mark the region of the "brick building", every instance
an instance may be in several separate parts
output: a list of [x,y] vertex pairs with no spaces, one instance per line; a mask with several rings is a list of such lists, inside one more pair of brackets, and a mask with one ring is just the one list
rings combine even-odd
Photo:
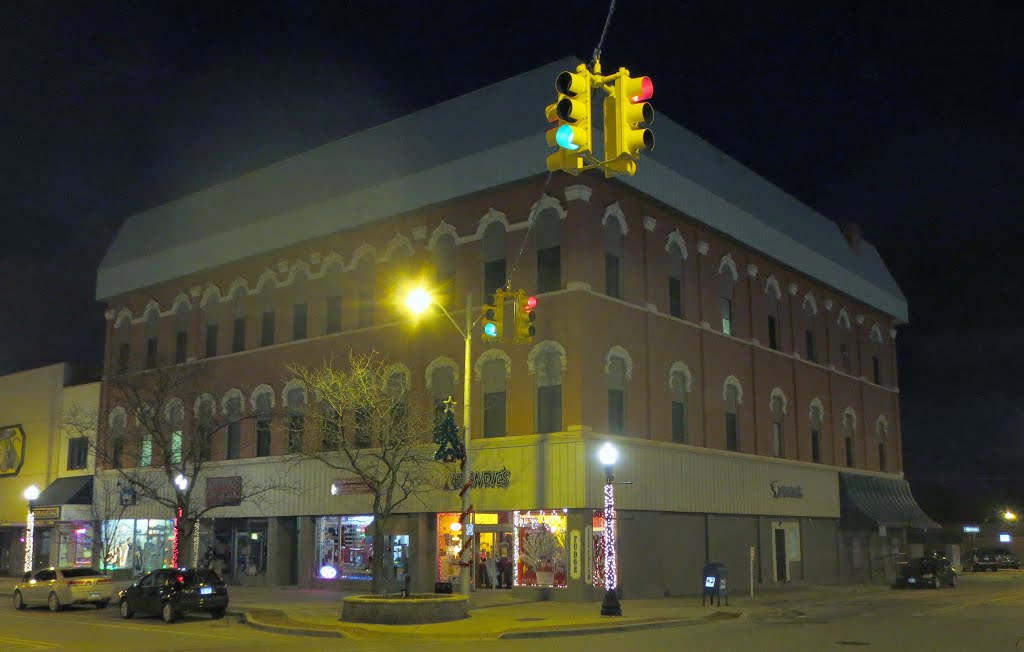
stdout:
[[[633,483],[618,490],[621,582],[629,596],[695,592],[705,560],[725,562],[742,583],[753,550],[755,582],[826,581],[867,576],[892,564],[909,528],[932,527],[903,481],[895,328],[908,319],[906,302],[877,252],[853,227],[843,230],[676,124],[658,117],[658,147],[632,179],[545,174],[544,113],[556,74],[577,62],[562,60],[136,215],[126,221],[98,271],[97,297],[107,305],[106,375],[140,370],[161,360],[211,366],[213,410],[223,416],[274,407],[300,414],[308,406],[305,390],[287,377],[285,363],[313,364],[334,352],[383,351],[405,382],[441,399],[471,381],[474,469],[504,474],[506,481],[475,490],[477,552],[514,558],[518,590],[554,585],[556,598],[597,597],[603,477],[595,452],[607,440],[622,449],[616,477]],[[240,582],[301,583],[357,582],[365,576],[367,496],[335,490],[345,481],[321,465],[287,466],[287,432],[250,423],[213,442],[209,475],[254,478],[293,469],[306,492],[279,498],[275,508],[222,507],[200,535],[227,548],[229,577]],[[474,342],[472,379],[462,377],[463,341],[444,317],[412,324],[396,299],[409,280],[426,277],[442,290],[445,305],[459,324],[467,293],[477,312],[486,293],[506,282],[539,297],[537,335],[530,344]],[[452,575],[449,529],[459,500],[443,491],[389,523],[389,548],[420,590]],[[550,568],[538,568],[523,553],[538,530],[554,533],[560,551]],[[142,503],[131,512],[138,518],[169,518]]]

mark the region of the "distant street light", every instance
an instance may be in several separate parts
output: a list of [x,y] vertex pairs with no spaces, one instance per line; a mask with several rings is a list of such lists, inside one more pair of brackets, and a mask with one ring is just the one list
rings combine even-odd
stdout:
[[1010,510],[1006,510],[1003,514],[1003,518],[1007,521],[1015,521],[1019,518],[1017,514]]

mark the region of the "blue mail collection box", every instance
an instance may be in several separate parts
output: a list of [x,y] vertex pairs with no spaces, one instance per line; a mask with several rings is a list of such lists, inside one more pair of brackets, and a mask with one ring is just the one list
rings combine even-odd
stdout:
[[705,564],[702,575],[703,577],[702,604],[704,604],[707,596],[711,596],[712,603],[713,605],[716,595],[721,605],[721,597],[725,595],[728,606],[727,581],[727,570],[725,564],[712,562]]

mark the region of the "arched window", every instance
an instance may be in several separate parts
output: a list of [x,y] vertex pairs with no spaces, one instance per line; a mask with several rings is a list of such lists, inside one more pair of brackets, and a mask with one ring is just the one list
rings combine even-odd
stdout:
[[688,405],[687,400],[691,385],[691,375],[686,365],[681,362],[677,362],[672,365],[670,373],[670,387],[672,398],[672,438],[673,442],[685,444],[689,444],[688,431]]
[[537,292],[542,293],[562,289],[560,240],[561,218],[558,211],[553,208],[547,208],[540,211],[536,218],[535,227],[535,239],[537,274]]
[[681,241],[670,241],[667,246],[668,287],[669,295],[669,315],[682,319],[685,315],[684,254],[682,245]]
[[736,266],[728,254],[721,259],[719,270],[719,290],[722,333],[733,336],[735,332],[735,319],[734,306],[735,284],[738,278]]
[[111,413],[109,419],[110,445],[110,466],[114,469],[119,469],[123,468],[125,442],[126,442],[128,434],[127,427],[127,414],[123,407],[116,407]]
[[291,382],[285,388],[288,435],[288,453],[299,453],[303,452],[306,430],[306,389],[297,383]]
[[445,233],[438,236],[433,248],[432,255],[435,272],[436,285],[439,292],[445,296],[454,296],[456,271],[457,267],[456,260],[456,243],[453,233]]
[[558,432],[562,430],[562,373],[564,369],[564,349],[556,342],[546,341],[535,346],[528,357],[528,365],[535,378],[536,394],[536,432],[541,433]]
[[262,385],[253,392],[251,401],[254,409],[256,420],[256,457],[262,457],[271,455],[272,434],[272,419],[274,404],[274,391],[267,385]]
[[504,289],[506,285],[506,236],[505,225],[498,219],[488,224],[484,232],[482,241],[484,270],[484,294],[488,295],[499,289]]
[[227,391],[222,401],[222,408],[227,421],[225,455],[225,459],[238,459],[241,455],[241,431],[243,415],[243,396],[240,390],[234,389]]
[[883,381],[882,368],[881,359],[882,361],[882,337],[881,330],[877,324],[874,324],[870,332],[870,336],[872,359],[872,377],[875,384],[881,385]]
[[365,255],[359,258],[358,265],[355,274],[355,280],[358,290],[357,328],[365,328],[373,326],[375,313],[375,294],[376,272],[374,255]]
[[739,406],[742,400],[742,387],[734,377],[730,376],[726,379],[723,390],[725,407],[725,417],[726,449],[732,451],[739,451],[740,443],[740,431],[738,417]]
[[216,357],[218,353],[218,347],[219,327],[221,304],[220,295],[216,288],[213,288],[204,295],[202,310],[205,340],[204,345],[204,353],[206,358]]
[[817,361],[816,354],[816,335],[817,307],[813,296],[809,292],[804,298],[802,308],[804,324],[805,344],[805,355],[807,360],[813,362]]
[[341,292],[344,267],[340,257],[336,254],[325,262],[323,268],[325,291],[325,334],[337,333],[342,331],[342,299]]
[[784,421],[786,409],[786,398],[780,388],[774,388],[771,393],[770,406],[772,429],[772,437],[773,455],[777,457],[785,457],[785,444]]
[[276,328],[276,304],[278,291],[276,281],[272,279],[268,279],[262,284],[260,293],[261,313],[261,320],[260,343],[261,347],[272,346],[275,342]]
[[879,470],[883,472],[888,471],[887,464],[888,423],[884,416],[880,416],[876,422],[876,432],[878,456]]
[[305,340],[308,336],[308,300],[307,296],[308,274],[305,269],[300,268],[293,271],[291,283],[292,299],[292,341]]
[[401,364],[394,364],[387,369],[388,377],[388,391],[391,402],[389,412],[391,423],[392,432],[400,432],[407,431],[408,395],[410,384],[410,374],[408,368]]
[[232,306],[233,310],[232,337],[232,353],[243,352],[246,348],[247,292],[244,282],[234,286],[231,293]]
[[131,354],[131,333],[132,319],[130,314],[126,310],[118,315],[115,325],[115,337],[117,344],[117,357],[114,364],[117,374],[126,373],[129,369]]
[[604,219],[603,234],[605,261],[605,289],[606,295],[616,298],[622,298],[622,267],[623,233],[619,220],[613,214],[607,214]]
[[631,361],[626,351],[621,347],[615,346],[606,357],[606,375],[608,410],[608,432],[612,434],[625,434],[627,413],[626,392],[627,381],[631,373]]
[[495,356],[484,361],[481,367],[481,377],[483,388],[484,414],[483,433],[485,437],[495,437],[507,435],[507,384],[509,369],[507,358],[503,356]]
[[159,317],[159,308],[152,304],[145,313],[146,317],[146,354],[145,361],[146,369],[153,369],[157,367],[159,354],[158,341]]
[[168,447],[161,451],[164,455],[168,455],[172,464],[182,464],[183,444],[184,412],[183,405],[179,399],[173,399],[167,404],[166,415],[166,420],[169,433]]
[[436,358],[428,367],[427,385],[429,389],[434,407],[435,415],[438,420],[442,418],[447,400],[455,398],[457,368],[453,360],[446,358]]
[[840,366],[841,370],[848,374],[853,374],[852,362],[853,356],[852,350],[853,340],[851,323],[847,312],[845,308],[840,310],[837,320]]
[[822,436],[823,414],[824,410],[820,399],[815,398],[811,402],[809,413],[809,419],[811,430],[811,445],[812,461],[818,463],[822,462],[821,442]]
[[855,444],[856,416],[851,407],[847,408],[844,412],[842,424],[845,452],[845,463],[847,467],[853,467],[855,463]]
[[766,282],[765,291],[767,312],[768,340],[768,346],[774,350],[779,350],[780,346],[780,342],[781,322],[780,317],[781,290],[777,280],[774,276],[769,276]]
[[175,302],[175,349],[174,362],[177,364],[185,363],[187,356],[187,335],[189,326],[190,312],[190,306],[188,298],[183,296]]

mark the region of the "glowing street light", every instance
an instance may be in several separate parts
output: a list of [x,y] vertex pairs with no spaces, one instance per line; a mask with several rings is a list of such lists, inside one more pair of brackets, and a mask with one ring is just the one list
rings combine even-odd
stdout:
[[1010,510],[1006,510],[1002,515],[1004,520],[1009,521],[1015,521],[1019,518],[1017,514]]
[[405,303],[407,307],[415,314],[421,314],[434,302],[433,298],[427,290],[419,286],[408,293]]
[[187,487],[188,483],[188,479],[184,476],[182,474],[178,474],[174,480],[174,484],[178,487],[180,491],[185,491]]
[[612,443],[605,443],[598,452],[598,458],[605,470],[606,480],[604,487],[604,574],[605,594],[601,608],[601,615],[612,616],[622,616],[621,606],[617,594],[617,546],[615,529],[616,519],[614,500],[614,466],[618,458],[618,450]]
[[34,541],[34,501],[38,499],[40,491],[36,485],[30,485],[23,493],[24,498],[28,501],[28,509],[26,521],[25,550],[23,569],[26,572],[32,571],[33,565]]

